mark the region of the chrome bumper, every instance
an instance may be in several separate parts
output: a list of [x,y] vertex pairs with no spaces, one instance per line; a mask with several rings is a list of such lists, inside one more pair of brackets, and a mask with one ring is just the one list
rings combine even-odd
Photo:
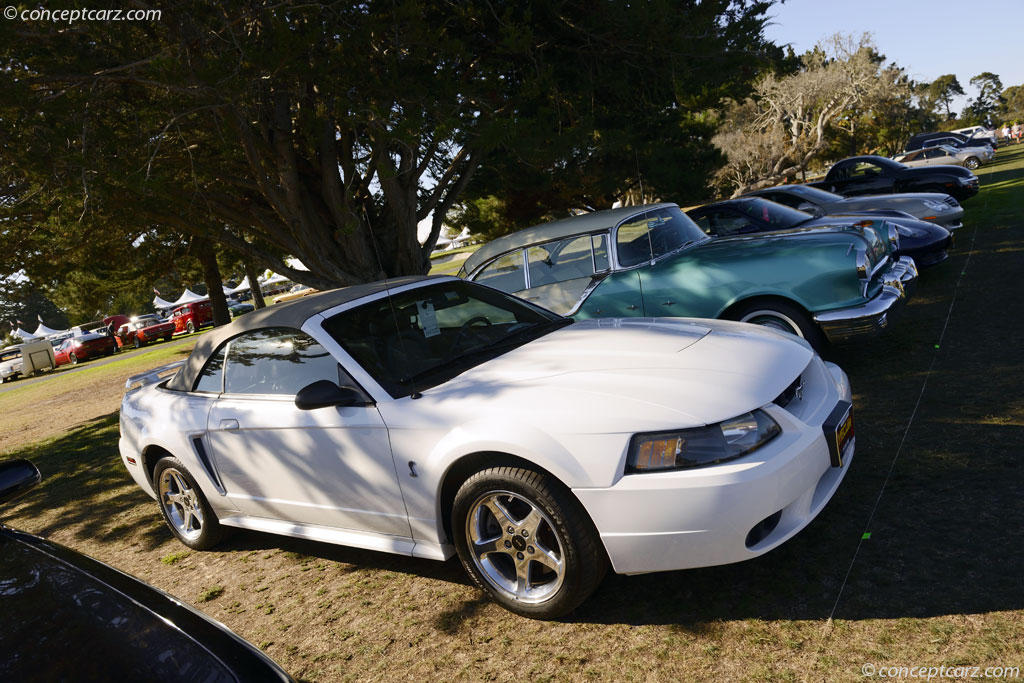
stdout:
[[900,257],[884,275],[882,291],[866,304],[850,308],[830,311],[815,315],[814,318],[830,341],[836,343],[859,337],[875,334],[886,328],[904,305],[915,287],[919,270],[911,257]]

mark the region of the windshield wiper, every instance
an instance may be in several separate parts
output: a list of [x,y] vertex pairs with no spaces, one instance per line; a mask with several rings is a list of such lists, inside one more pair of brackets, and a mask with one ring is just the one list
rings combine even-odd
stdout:
[[509,347],[518,345],[523,337],[533,334],[539,335],[571,324],[575,321],[570,318],[561,318],[540,323],[513,331],[485,345],[445,359],[439,363],[424,369],[412,375],[398,380],[399,384],[406,385],[413,384],[426,377],[440,370],[458,366],[466,361],[500,352]]

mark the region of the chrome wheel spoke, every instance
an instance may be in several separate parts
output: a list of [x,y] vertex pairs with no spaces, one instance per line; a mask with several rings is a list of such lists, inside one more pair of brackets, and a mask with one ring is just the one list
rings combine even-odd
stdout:
[[527,596],[531,588],[530,577],[530,560],[516,563],[516,586],[515,590],[516,594],[519,598],[523,598]]
[[481,503],[491,514],[499,526],[503,529],[514,523],[511,516],[495,495],[490,497]]
[[482,559],[493,553],[503,553],[507,552],[504,548],[500,547],[500,539],[496,538],[491,540],[481,541],[474,540],[471,546],[473,552],[477,559]]
[[561,559],[555,555],[555,553],[537,542],[536,547],[536,552],[530,559],[547,567],[553,571],[560,574],[563,568]]

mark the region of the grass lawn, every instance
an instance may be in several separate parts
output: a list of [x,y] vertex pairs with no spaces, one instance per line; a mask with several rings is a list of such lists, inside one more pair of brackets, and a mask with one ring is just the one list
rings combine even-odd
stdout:
[[[965,204],[966,218],[949,261],[923,273],[913,300],[888,335],[869,344],[836,352],[834,360],[848,371],[855,391],[857,451],[845,483],[820,517],[793,540],[759,559],[731,566],[631,577],[610,575],[588,602],[562,622],[540,623],[510,616],[469,585],[457,562],[439,563],[259,534],[240,532],[215,552],[190,552],[171,538],[154,504],[131,483],[117,456],[117,415],[109,410],[44,442],[9,445],[7,455],[32,458],[45,475],[40,489],[4,511],[7,522],[97,556],[190,602],[263,648],[297,678],[312,681],[361,680],[650,680],[863,681],[862,666],[1024,666],[1024,533],[1020,522],[1024,443],[1024,354],[1020,277],[1024,270],[1024,145],[1000,148],[995,163],[978,170],[983,191]],[[48,396],[36,419],[61,423],[60,396]],[[26,395],[0,394],[0,417],[10,412]]]

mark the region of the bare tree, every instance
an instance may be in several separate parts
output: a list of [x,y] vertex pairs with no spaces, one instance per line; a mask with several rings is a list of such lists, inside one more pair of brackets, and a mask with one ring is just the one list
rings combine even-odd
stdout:
[[838,125],[855,110],[863,113],[876,101],[888,100],[897,89],[909,87],[898,68],[882,69],[883,57],[878,54],[868,33],[857,39],[837,34],[819,44],[802,58],[802,68],[795,74],[780,76],[770,72],[757,85],[751,98],[734,104],[726,113],[725,122],[714,142],[727,154],[728,161],[715,178],[720,184],[736,188],[735,195],[770,185],[803,172],[830,144],[829,128]]

